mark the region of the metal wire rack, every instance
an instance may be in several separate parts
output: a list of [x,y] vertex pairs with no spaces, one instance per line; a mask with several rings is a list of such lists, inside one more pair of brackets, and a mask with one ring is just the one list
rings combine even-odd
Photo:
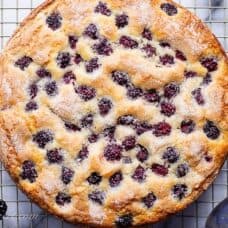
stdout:
[[[15,186],[1,164],[0,167],[0,197],[6,201],[8,206],[7,216],[0,223],[0,228],[16,227],[21,228],[34,227],[32,228],[57,227],[65,228],[70,227],[75,227],[51,216],[47,214],[34,204],[30,202],[28,198]],[[196,202],[190,205],[187,209],[180,213],[159,224],[146,226],[146,227],[163,228],[204,228],[206,219],[211,210],[223,199],[228,196],[228,162],[226,162],[221,171],[220,174],[211,186]],[[227,52],[228,50],[228,0],[175,0],[185,6],[198,15],[208,25],[218,38],[221,43]],[[0,49],[2,49],[16,27],[31,10],[44,1],[42,0],[0,0]],[[77,226],[81,228],[86,226]]]

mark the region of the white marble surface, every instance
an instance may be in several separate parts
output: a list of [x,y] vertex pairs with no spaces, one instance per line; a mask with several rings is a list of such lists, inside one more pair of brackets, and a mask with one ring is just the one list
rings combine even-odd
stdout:
[[[53,227],[57,228],[62,227],[67,228],[72,226],[61,221],[51,216],[46,216],[42,210],[35,205],[30,203],[26,196],[19,191],[11,180],[6,172],[2,170],[0,177],[0,198],[2,198],[8,203],[8,208],[7,215],[1,223],[0,221],[0,227],[5,228],[11,228],[18,227],[22,228],[33,227],[40,228],[49,227]],[[227,183],[228,177],[227,165],[225,165],[219,176],[211,187],[194,203],[185,210],[177,215],[172,217],[161,223],[147,226],[147,227],[164,228],[204,228],[205,220],[207,216],[215,205],[228,195],[228,187]],[[202,19],[207,22],[210,27],[228,52],[228,0],[223,0],[221,6],[217,10],[207,8],[215,5],[213,4],[219,0],[179,0],[178,2],[187,7],[194,12]],[[0,14],[0,30],[1,38],[0,43],[2,48],[16,27],[16,23],[14,22],[20,21],[29,13],[31,8],[33,8],[44,1],[41,0],[0,0],[1,7]]]

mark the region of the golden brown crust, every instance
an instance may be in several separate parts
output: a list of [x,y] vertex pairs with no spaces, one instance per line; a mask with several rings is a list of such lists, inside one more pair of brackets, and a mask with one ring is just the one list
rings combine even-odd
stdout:
[[[144,0],[139,3],[137,0],[105,0],[112,13],[110,17],[94,13],[98,0],[47,0],[26,18],[10,40],[0,58],[0,109],[0,143],[1,161],[19,187],[35,202],[49,212],[72,223],[83,223],[106,227],[113,226],[119,215],[132,214],[134,225],[156,222],[183,209],[197,198],[214,180],[228,154],[228,58],[216,38],[204,24],[194,15],[171,0]],[[107,142],[103,135],[96,144],[87,144],[90,152],[87,159],[80,164],[75,159],[92,131],[100,134],[105,127],[115,124],[117,118],[123,115],[131,115],[140,120],[153,124],[164,120],[172,126],[171,136],[157,137],[150,131],[136,137],[138,143],[148,149],[150,156],[145,164],[136,160],[134,148],[129,152],[133,161],[130,165],[107,161],[104,156],[103,152]],[[69,51],[67,36],[76,34],[79,38],[76,50],[86,62],[98,54],[90,46],[96,42],[83,35],[85,28],[92,22],[98,25],[100,35],[108,39],[113,46],[113,53],[109,56],[99,56],[102,66],[92,74],[85,71],[83,64],[70,66],[66,69],[60,69],[55,60],[58,52]],[[127,72],[132,83],[145,91],[152,88],[162,93],[162,88],[170,82],[180,83],[180,93],[172,101],[176,108],[174,116],[168,117],[160,114],[159,107],[146,102],[141,98],[134,100],[127,98],[125,89],[112,81],[111,72],[116,70]],[[68,71],[75,71],[77,83],[95,87],[98,98],[105,97],[111,98],[113,106],[108,116],[99,116],[96,100],[84,101],[75,95],[76,84],[74,90],[62,82],[62,75]],[[181,156],[176,164],[169,164],[169,175],[162,177],[151,171],[150,166],[154,163],[161,163],[163,150],[173,145],[179,152]],[[128,35],[138,41],[139,46],[148,43],[156,47],[157,54],[147,59],[140,49],[122,49],[117,43],[121,35]],[[36,72],[42,65],[52,73],[52,79],[58,82],[59,90],[55,97],[48,97],[43,90],[44,82],[37,79]],[[79,132],[69,132],[64,126],[64,121],[78,124],[85,113],[94,113],[94,123],[90,130],[84,128]],[[37,99],[39,109],[33,112],[25,112],[25,105],[28,100],[28,86],[35,81],[39,86],[39,94]],[[32,138],[39,130],[48,129],[55,135],[53,141],[44,148],[39,148]],[[35,163],[38,176],[34,182],[21,178],[22,164],[27,159]],[[199,61],[206,57],[216,58],[217,69],[209,72],[213,80],[207,85],[202,85],[202,80],[208,72]],[[54,147],[63,149],[64,164],[54,165],[47,162],[46,152]],[[186,56],[187,62],[176,59],[172,66],[162,66],[159,57],[167,54],[175,56],[175,50],[179,50]],[[58,12],[63,19],[61,27],[54,31],[47,27],[44,20],[53,12]],[[115,135],[116,140],[119,144],[127,136],[136,134],[133,128],[117,125]],[[203,131],[207,119],[211,121],[218,127],[220,134],[216,139],[208,138]],[[195,131],[190,134],[180,133],[180,121],[184,119],[191,119],[196,123]],[[61,181],[61,166],[66,166],[76,171],[73,180],[67,185]],[[134,170],[139,164],[147,168],[145,182],[139,183],[131,178]],[[120,169],[125,176],[119,187],[111,188],[108,183],[109,177]],[[185,198],[178,201],[172,193],[172,188],[177,184],[185,184],[188,188]],[[129,18],[128,28],[118,29],[115,25],[115,15],[125,13]],[[71,202],[64,206],[57,205],[55,198],[59,191],[64,191],[72,197]],[[97,189],[106,193],[103,204],[88,200],[88,194]],[[24,55],[32,57],[33,61],[24,71],[15,66],[15,62]],[[98,172],[103,178],[98,187],[89,185],[86,180],[92,172]],[[178,178],[176,174],[177,165],[183,163],[188,163],[190,170],[186,177]],[[151,191],[157,198],[152,208],[146,208],[141,199]],[[170,16],[161,9],[161,4],[168,2],[179,10],[177,14]],[[191,92],[200,86],[205,105],[198,105]],[[153,33],[153,40],[149,41],[140,39],[144,27]],[[198,77],[185,79],[185,71],[195,71]],[[160,41],[168,42],[171,47],[161,47]],[[210,161],[206,161],[205,156],[208,156]]]

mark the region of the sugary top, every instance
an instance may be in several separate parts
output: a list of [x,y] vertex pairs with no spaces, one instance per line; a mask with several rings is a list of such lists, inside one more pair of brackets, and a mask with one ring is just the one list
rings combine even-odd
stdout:
[[226,158],[228,149],[228,60],[216,39],[200,20],[185,9],[171,1],[151,0],[49,0],[31,14],[24,22],[7,45],[0,59],[0,145],[1,159],[13,178],[28,195],[44,209],[69,221],[108,226],[127,226],[157,221],[184,208],[197,197],[212,181]]

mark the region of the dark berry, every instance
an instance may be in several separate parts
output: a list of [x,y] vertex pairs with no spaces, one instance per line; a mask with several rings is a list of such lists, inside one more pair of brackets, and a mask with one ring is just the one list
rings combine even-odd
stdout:
[[51,163],[61,163],[63,161],[63,157],[61,153],[61,149],[57,148],[50,150],[47,151],[47,158],[50,164]]
[[99,113],[103,116],[108,114],[112,107],[112,103],[111,100],[110,100],[106,98],[102,98],[98,103]]
[[64,124],[66,128],[67,129],[71,131],[79,131],[82,129],[75,124],[69,122],[65,122]]
[[151,45],[149,44],[147,44],[143,46],[142,49],[146,54],[147,57],[153,57],[151,56],[156,55],[156,48],[155,48]]
[[207,154],[204,156],[204,158],[206,161],[207,162],[211,162],[213,159],[213,157]]
[[189,166],[185,163],[178,165],[177,168],[176,173],[177,177],[180,177],[178,178],[186,176],[186,174],[187,174],[189,170]]
[[137,87],[131,86],[129,88],[128,86],[127,92],[127,96],[131,98],[132,99],[136,99],[142,96],[143,94],[143,93],[142,89]]
[[181,124],[180,128],[181,126],[181,131],[186,134],[188,134],[192,132],[192,130],[193,132],[195,128],[195,124],[193,120],[183,120],[181,123]]
[[192,78],[197,76],[197,73],[193,71],[185,71],[184,74],[185,78]]
[[104,150],[104,157],[107,159],[105,160],[112,161],[119,161],[121,159],[122,155],[122,147],[120,145],[112,143],[112,144],[107,145]]
[[93,134],[95,133],[91,134],[88,138],[88,141],[91,143],[96,143],[98,141],[99,137],[99,135],[97,134]]
[[170,48],[171,46],[168,42],[164,41],[160,41],[159,44],[161,47],[165,48],[166,47]]
[[162,176],[166,176],[168,173],[168,168],[163,165],[162,165],[155,163],[151,165],[152,172],[153,172],[157,174]]
[[71,202],[71,197],[67,194],[63,192],[59,192],[56,197],[55,199],[57,204],[62,206],[67,203],[67,204]]
[[171,132],[171,128],[170,124],[169,124],[164,121],[163,122],[159,122],[159,123],[154,125],[154,129],[153,133],[156,137],[165,136],[169,135]]
[[84,34],[86,36],[91,37],[89,38],[96,40],[94,39],[98,39],[99,35],[99,34],[98,30],[95,24],[89,24],[87,28],[85,29]]
[[65,68],[70,65],[71,60],[71,56],[70,53],[66,52],[60,52],[57,57],[56,59],[57,65],[61,68]]
[[115,21],[116,21],[116,25],[118,28],[122,28],[126,26],[127,24],[128,26],[128,19],[129,19],[127,15],[123,13],[124,14],[118,15],[117,14]]
[[151,192],[152,193],[150,193],[144,197],[142,199],[143,204],[144,203],[147,208],[151,208],[156,200],[157,199],[155,195]]
[[202,83],[203,85],[207,85],[211,83],[212,81],[212,79],[211,74],[207,73],[205,77],[203,79]]
[[134,129],[135,129],[137,134],[140,135],[148,131],[152,130],[152,125],[147,123],[148,122],[142,121],[136,121],[134,124]]
[[140,164],[135,170],[132,176],[133,179],[139,182],[143,182],[145,179],[146,177],[145,170],[146,172],[145,168],[143,168]]
[[149,102],[151,103],[158,102],[160,101],[160,97],[156,90],[155,89],[151,89],[144,92],[144,99]]
[[172,191],[174,195],[174,197],[179,199],[180,200],[184,198],[185,197],[188,190],[187,186],[184,184],[177,184],[173,186]]
[[76,45],[78,41],[78,37],[74,36],[75,35],[70,35],[68,38],[68,43],[69,41],[70,48],[75,49],[76,47]]
[[47,95],[52,96],[54,96],[58,94],[58,89],[56,81],[49,81],[51,82],[47,82],[45,85],[45,90],[47,94]]
[[108,137],[110,139],[108,140],[113,140],[114,138],[114,136],[116,128],[115,126],[110,126],[112,127],[108,127],[103,130],[103,133],[104,137]]
[[46,22],[49,28],[53,29],[51,30],[56,30],[60,28],[62,23],[62,19],[61,15],[57,12],[54,12],[52,13],[47,17]]
[[135,120],[135,118],[133,116],[129,115],[122,115],[124,116],[120,116],[117,121],[117,124],[122,125],[126,125],[126,126],[134,124]]
[[72,169],[65,167],[62,168],[62,173],[61,178],[64,184],[69,184],[71,181],[74,175],[74,171]]
[[104,192],[103,192],[96,190],[94,191],[90,193],[89,192],[88,198],[94,202],[99,204],[102,205],[104,201],[105,195],[104,197]]
[[176,58],[182,61],[186,61],[187,59],[183,52],[182,52],[178,50],[176,50],[176,55],[175,53]]
[[96,92],[95,89],[89,86],[85,85],[82,85],[80,86],[75,90],[79,95],[82,100],[87,101],[92,99],[96,96]]
[[169,3],[164,3],[162,4],[161,4],[160,8],[161,6],[161,8],[167,15],[172,16],[178,13],[176,6],[173,5]]
[[100,42],[93,45],[93,49],[95,50],[97,54],[102,55],[109,56],[113,51],[113,50],[110,43],[106,40],[108,39],[101,39]]
[[196,101],[199,105],[203,105],[205,102],[205,101],[201,92],[201,88],[198,88],[194,90],[193,89],[192,94],[193,96]]
[[7,207],[8,209],[6,202],[4,200],[0,199],[0,220],[4,219],[3,218],[3,216],[5,216],[7,211]]
[[127,36],[123,35],[123,37],[122,35],[119,41],[120,44],[126,48],[128,48],[133,49],[138,47],[138,42]]
[[220,135],[220,131],[216,125],[215,126],[214,122],[210,121],[207,121],[203,128],[203,130],[207,137],[213,140],[217,139]]
[[78,161],[80,162],[87,158],[89,153],[88,148],[85,146],[83,146],[81,150],[79,152],[77,158]]
[[137,145],[137,151],[136,158],[141,162],[143,162],[147,160],[148,158],[149,153],[147,149],[141,145]]
[[76,80],[76,76],[75,75],[72,71],[70,71],[66,72],[63,76],[63,81],[67,84],[68,84]]
[[91,114],[89,114],[85,116],[81,119],[81,126],[84,127],[88,127],[92,126],[93,122],[93,115]]
[[145,27],[142,33],[142,37],[148,40],[152,40],[152,34],[150,30],[146,28]]
[[38,92],[38,88],[37,84],[34,83],[30,85],[28,89],[29,94],[31,99],[35,98],[36,97]]
[[95,58],[90,59],[85,65],[86,71],[87,73],[91,73],[96,70],[100,67],[100,64],[98,62],[98,58],[95,57]]
[[44,68],[41,68],[37,70],[36,73],[38,77],[43,78],[51,78],[52,76],[50,72]]
[[33,111],[38,109],[38,105],[35,101],[31,101],[27,103],[25,107],[25,110],[29,112],[29,111]]
[[125,215],[119,216],[115,222],[116,226],[119,227],[131,227],[133,222],[133,218],[131,214],[127,214]]
[[96,7],[95,6],[95,11],[96,13],[100,13],[104,15],[109,16],[111,15],[111,10],[108,8],[106,3],[101,2],[100,1]]
[[73,60],[76,65],[77,63],[77,65],[81,63],[83,60],[83,59],[80,54],[76,53]]
[[174,57],[168,54],[164,54],[166,55],[160,56],[160,62],[164,65],[169,65],[174,64]]
[[30,182],[31,183],[35,182],[37,177],[38,177],[34,162],[30,160],[27,160],[23,162],[22,167],[22,171],[20,175],[23,180],[28,179]]
[[47,144],[52,141],[53,141],[54,138],[52,132],[51,132],[48,130],[42,130],[38,132],[34,135],[33,136],[33,142],[37,143],[40,148],[44,148],[46,145]]
[[15,66],[19,67],[21,70],[25,70],[25,68],[27,68],[30,64],[31,63],[33,62],[32,58],[27,56],[23,56],[23,57],[19,59],[15,62]]
[[184,53],[178,50],[176,50],[176,58],[180,60],[185,61],[187,60],[186,56],[183,54]]
[[119,170],[119,172],[117,172],[110,177],[109,179],[109,183],[111,187],[115,187],[119,185],[123,178],[122,174]]
[[123,140],[122,145],[123,146],[125,150],[129,150],[134,148],[136,143],[136,139],[135,136],[128,136]]
[[91,173],[91,174],[87,179],[88,183],[92,185],[97,185],[101,182],[102,178],[97,172],[95,172]]
[[127,73],[122,71],[113,71],[112,73],[112,77],[113,81],[117,83],[122,86],[126,86],[124,87],[128,86],[129,82],[129,77]]
[[216,71],[218,69],[218,65],[217,60],[215,57],[205,57],[207,58],[202,58],[200,61],[203,66],[210,72]]
[[179,154],[175,148],[173,147],[167,147],[165,152],[164,153],[162,158],[169,162],[170,163],[175,163],[179,158]]
[[171,99],[171,98],[176,96],[180,91],[179,85],[172,83],[169,84],[164,87],[164,96],[169,99]]
[[162,102],[161,104],[161,108],[160,112],[166,116],[169,117],[173,115],[176,111],[176,107],[172,104],[168,102]]

